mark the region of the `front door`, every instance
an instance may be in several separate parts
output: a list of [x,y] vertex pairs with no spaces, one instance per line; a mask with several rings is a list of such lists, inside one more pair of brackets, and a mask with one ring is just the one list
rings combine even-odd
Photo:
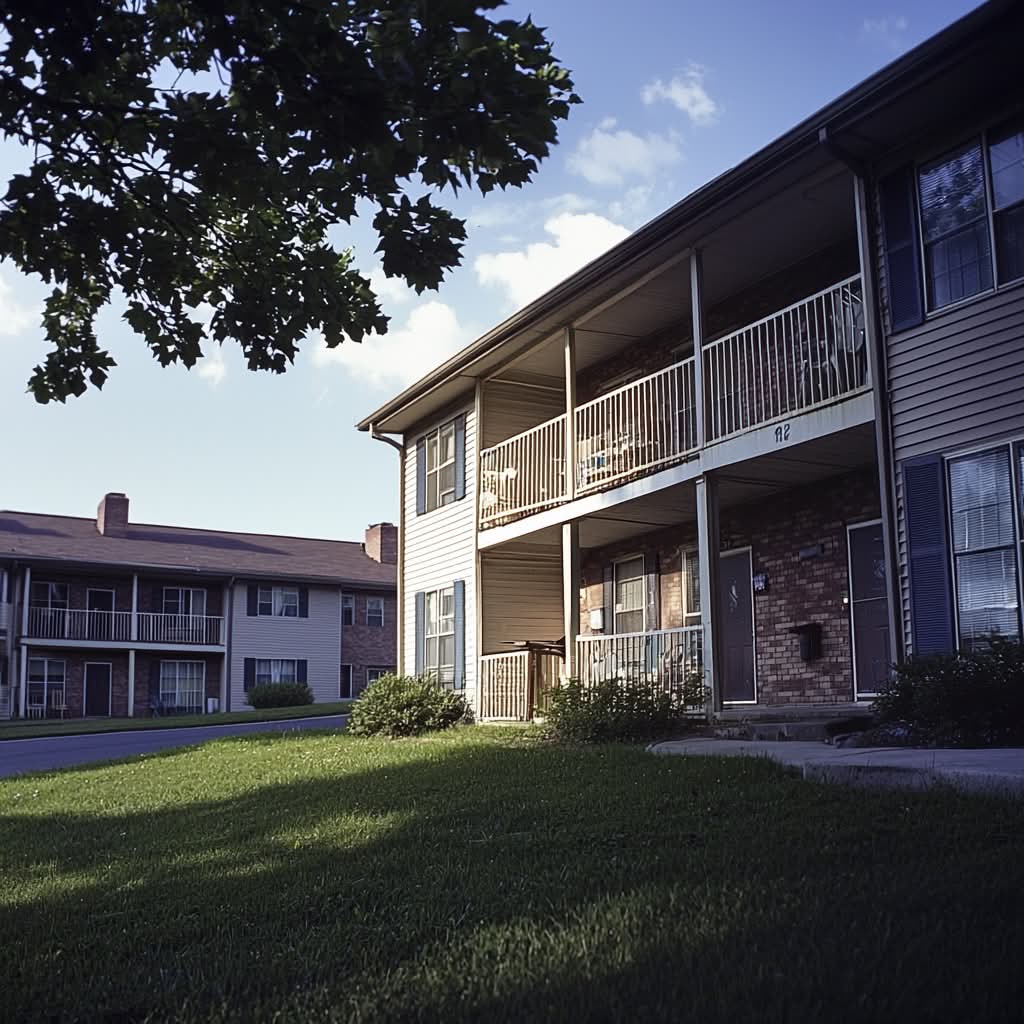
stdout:
[[882,690],[888,675],[890,656],[889,616],[882,528],[880,521],[848,527],[850,574],[851,620],[853,637],[853,660],[856,699],[873,696]]
[[110,639],[112,635],[114,603],[114,591],[107,589],[91,589],[87,590],[87,639]]
[[89,716],[109,716],[111,712],[111,665],[107,663],[87,663],[84,669],[84,715]]
[[722,662],[720,674],[721,684],[721,698],[724,703],[751,703],[756,701],[754,654],[751,553],[749,548],[719,555],[719,615]]

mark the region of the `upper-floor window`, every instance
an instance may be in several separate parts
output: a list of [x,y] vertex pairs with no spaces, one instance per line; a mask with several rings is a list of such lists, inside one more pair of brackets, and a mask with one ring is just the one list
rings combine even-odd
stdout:
[[459,416],[430,432],[417,443],[417,485],[416,502],[417,514],[421,514],[452,503],[465,496],[465,416]]
[[258,592],[258,616],[269,616],[298,617],[299,613],[299,591],[297,587],[266,587],[260,586]]
[[1024,128],[1019,124],[998,128],[919,168],[917,179],[928,309],[936,310],[991,289],[994,282],[1001,284],[1024,277]]
[[163,587],[163,593],[162,610],[164,614],[195,616],[202,616],[206,614],[206,590],[201,588],[171,587]]
[[645,627],[646,597],[645,568],[643,555],[616,562],[614,568],[614,630],[615,634],[644,632]]
[[50,610],[66,610],[69,605],[69,588],[67,583],[58,583],[42,581],[32,581],[30,589],[30,606],[36,608],[42,608]]
[[354,625],[355,615],[355,602],[354,595],[350,594],[342,594],[342,626],[349,626]]
[[382,627],[384,623],[384,602],[383,598],[377,597],[368,597],[366,600],[366,625],[371,626]]

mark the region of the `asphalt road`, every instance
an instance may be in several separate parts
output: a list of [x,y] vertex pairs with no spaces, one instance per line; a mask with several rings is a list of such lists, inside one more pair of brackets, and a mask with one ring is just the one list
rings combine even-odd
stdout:
[[295,730],[341,728],[348,716],[339,715],[286,720],[166,729],[156,729],[10,740],[0,741],[0,778],[29,772],[61,768],[120,758],[182,746],[193,745],[228,736],[244,735],[255,732],[281,732]]

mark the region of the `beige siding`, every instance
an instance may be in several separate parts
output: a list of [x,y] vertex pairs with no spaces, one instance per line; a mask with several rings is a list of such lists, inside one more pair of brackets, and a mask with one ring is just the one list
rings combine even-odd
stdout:
[[339,698],[341,626],[340,589],[327,587],[309,587],[309,618],[291,618],[247,615],[247,583],[235,584],[232,595],[233,611],[231,642],[231,710],[245,710],[244,658],[291,658],[307,660],[307,679],[317,702],[335,701]]
[[507,641],[540,640],[553,641],[564,635],[564,627],[561,590],[562,576],[560,557],[540,558],[485,556],[482,560],[481,575],[482,654],[509,652]]
[[[407,435],[405,466],[406,475],[404,521],[405,527],[403,584],[404,670],[411,673],[415,666],[415,593],[446,586],[459,579],[465,582],[465,662],[467,699],[475,703],[476,670],[475,508],[476,504],[476,421],[473,406],[449,412],[444,418]],[[466,494],[464,498],[421,515],[416,515],[416,446],[419,439],[431,429],[461,413],[466,414],[465,467]]]
[[483,401],[482,447],[487,448],[558,416],[565,412],[565,399],[563,393],[541,388],[512,383],[488,383],[485,387]]

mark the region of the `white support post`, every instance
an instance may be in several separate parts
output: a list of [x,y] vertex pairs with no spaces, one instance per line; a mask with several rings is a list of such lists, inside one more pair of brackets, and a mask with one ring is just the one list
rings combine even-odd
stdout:
[[19,716],[22,720],[26,717],[27,707],[27,687],[28,665],[28,648],[23,642],[20,649],[19,682]]
[[218,705],[220,713],[227,711],[228,689],[227,662],[226,653],[221,660],[220,672],[219,701]]
[[130,638],[133,642],[138,640],[138,575],[133,573],[132,582],[131,615],[130,624]]
[[565,430],[565,488],[567,501],[575,499],[576,483],[576,440],[575,435],[576,375],[575,329],[568,325],[564,330],[565,408],[566,413]]
[[129,717],[134,717],[135,692],[136,688],[136,650],[130,649],[128,653],[128,682],[127,686],[128,694],[128,708],[127,712]]
[[565,651],[564,666],[564,674],[567,679],[575,677],[577,671],[576,658],[576,639],[580,631],[579,607],[580,603],[580,567],[579,522],[563,523],[562,531],[563,607],[563,620]]
[[29,606],[30,602],[31,572],[31,567],[26,567],[24,571],[23,584],[22,618],[21,631],[23,637],[28,635]]
[[690,283],[694,361],[694,379],[696,442],[699,450],[705,447],[706,403],[703,356],[702,351],[704,340],[703,281],[703,268],[701,251],[693,249],[690,256]]
[[719,558],[720,549],[718,495],[717,479],[707,474],[695,480],[698,538],[699,579],[702,624],[703,628],[702,655],[705,684],[709,690],[708,710],[713,714],[721,709],[721,689],[717,675],[717,629]]

